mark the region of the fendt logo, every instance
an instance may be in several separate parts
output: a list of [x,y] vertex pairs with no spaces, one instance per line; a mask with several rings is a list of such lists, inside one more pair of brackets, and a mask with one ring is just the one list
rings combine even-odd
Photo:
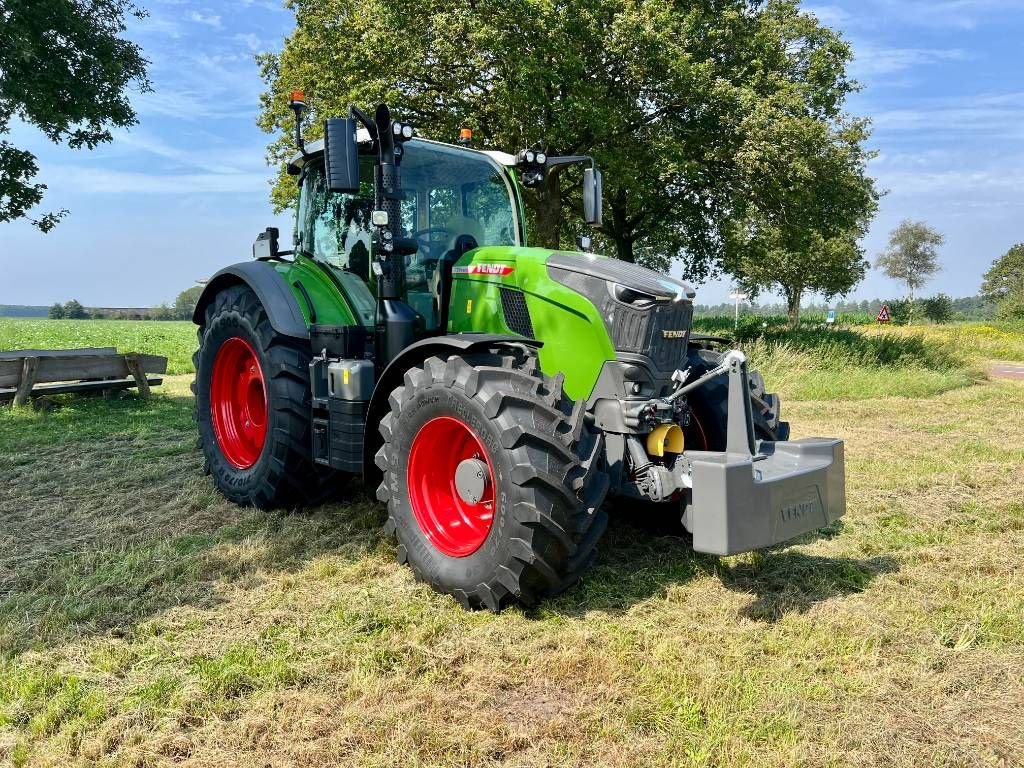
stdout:
[[681,339],[686,337],[686,330],[663,330],[662,333],[664,339]]
[[514,273],[514,267],[505,264],[483,263],[479,263],[466,266],[457,266],[452,269],[453,274],[484,275],[504,277]]
[[783,507],[780,511],[783,522],[789,522],[795,520],[802,519],[811,515],[821,515],[821,504],[815,493],[815,497],[793,502]]

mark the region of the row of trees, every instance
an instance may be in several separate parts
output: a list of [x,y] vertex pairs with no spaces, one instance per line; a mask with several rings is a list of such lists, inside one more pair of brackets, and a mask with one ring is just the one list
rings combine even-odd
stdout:
[[[932,297],[915,299],[915,305],[912,312],[909,298],[879,299],[855,301],[817,302],[803,305],[802,316],[814,315],[818,323],[829,310],[835,310],[839,316],[859,316],[865,319],[874,319],[884,306],[888,307],[892,320],[898,324],[908,322],[912,316],[922,316],[934,323],[943,323],[955,320],[991,320],[996,314],[996,307],[983,296],[952,298],[945,294],[940,293]],[[741,305],[740,316],[775,317],[786,314],[786,306],[778,303]],[[735,306],[731,303],[723,303],[716,305],[697,305],[694,312],[699,316],[724,316],[733,314]]]
[[48,317],[52,319],[119,319],[162,320],[190,320],[202,291],[202,286],[197,285],[179,293],[173,304],[162,303],[151,310],[141,311],[100,311],[87,309],[77,300],[73,299],[63,304],[55,303],[49,308]]

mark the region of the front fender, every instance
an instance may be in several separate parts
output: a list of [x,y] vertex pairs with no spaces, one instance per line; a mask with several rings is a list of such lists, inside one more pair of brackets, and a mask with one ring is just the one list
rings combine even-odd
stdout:
[[234,264],[219,271],[210,279],[200,297],[193,315],[193,322],[201,326],[205,321],[205,310],[219,292],[234,285],[245,284],[257,295],[267,313],[271,325],[276,333],[300,339],[309,339],[309,331],[306,321],[294,295],[283,276],[268,263],[259,261]]

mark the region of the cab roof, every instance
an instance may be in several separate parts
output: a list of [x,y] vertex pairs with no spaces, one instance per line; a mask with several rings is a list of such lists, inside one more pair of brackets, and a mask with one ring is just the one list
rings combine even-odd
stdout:
[[[413,141],[440,146],[445,148],[485,155],[498,164],[505,167],[514,167],[517,163],[517,157],[506,152],[491,150],[481,150],[419,137],[415,137]],[[308,160],[323,155],[324,143],[323,139],[318,139],[305,144],[305,153],[295,153],[289,163],[289,172],[297,175]],[[364,128],[359,128],[356,134],[357,142],[362,145],[372,143],[368,131]]]

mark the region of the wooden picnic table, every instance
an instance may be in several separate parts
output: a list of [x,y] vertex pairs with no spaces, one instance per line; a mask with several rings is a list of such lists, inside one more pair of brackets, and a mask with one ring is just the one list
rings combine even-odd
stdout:
[[96,391],[110,392],[137,387],[141,398],[148,398],[152,386],[160,385],[167,368],[167,357],[133,353],[120,353],[113,347],[61,350],[26,349],[0,352],[0,401],[13,400],[15,405],[26,405],[32,396]]

